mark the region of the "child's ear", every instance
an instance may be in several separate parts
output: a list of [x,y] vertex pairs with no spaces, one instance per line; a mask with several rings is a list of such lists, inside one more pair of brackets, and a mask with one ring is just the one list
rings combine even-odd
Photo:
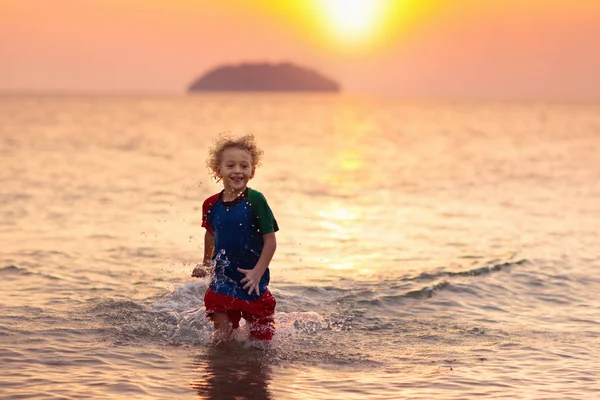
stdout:
[[253,166],[252,171],[250,176],[250,180],[251,179],[254,177],[256,168],[254,167]]

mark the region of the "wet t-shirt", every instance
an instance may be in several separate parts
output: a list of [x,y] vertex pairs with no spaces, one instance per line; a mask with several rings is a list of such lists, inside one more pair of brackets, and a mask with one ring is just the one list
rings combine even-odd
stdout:
[[[215,292],[235,297],[244,300],[257,300],[260,296],[254,292],[249,295],[240,282],[246,276],[236,269],[253,269],[257,263],[264,246],[263,235],[278,231],[278,226],[273,214],[264,196],[258,191],[248,188],[239,197],[229,203],[222,200],[223,192],[214,195],[205,200],[203,206],[203,218],[202,225],[212,234],[214,241],[214,253],[212,259],[214,270],[210,287]],[[268,267],[259,282],[259,290],[261,295],[266,291],[270,278],[270,272]]]

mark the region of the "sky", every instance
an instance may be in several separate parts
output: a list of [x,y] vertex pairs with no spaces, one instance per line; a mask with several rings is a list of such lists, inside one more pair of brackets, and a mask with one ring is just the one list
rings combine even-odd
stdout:
[[600,99],[600,1],[593,0],[172,0],[0,0],[0,92],[121,93],[184,93],[188,85],[202,74],[219,65],[246,62],[292,62],[317,70],[339,82],[345,92],[381,94],[412,98],[511,98]]

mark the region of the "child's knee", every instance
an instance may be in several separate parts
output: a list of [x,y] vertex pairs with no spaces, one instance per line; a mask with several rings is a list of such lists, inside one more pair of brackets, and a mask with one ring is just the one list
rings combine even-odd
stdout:
[[215,329],[219,330],[230,329],[231,329],[231,321],[228,314],[226,313],[220,312],[216,312],[211,315],[211,318],[214,325]]

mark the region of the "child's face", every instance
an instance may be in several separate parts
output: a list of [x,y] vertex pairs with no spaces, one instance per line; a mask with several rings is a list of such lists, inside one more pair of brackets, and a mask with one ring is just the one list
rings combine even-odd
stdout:
[[223,151],[218,170],[218,175],[222,180],[226,190],[239,192],[245,190],[248,182],[254,175],[254,169],[252,163],[252,158],[250,154],[247,150],[239,148],[229,148]]

